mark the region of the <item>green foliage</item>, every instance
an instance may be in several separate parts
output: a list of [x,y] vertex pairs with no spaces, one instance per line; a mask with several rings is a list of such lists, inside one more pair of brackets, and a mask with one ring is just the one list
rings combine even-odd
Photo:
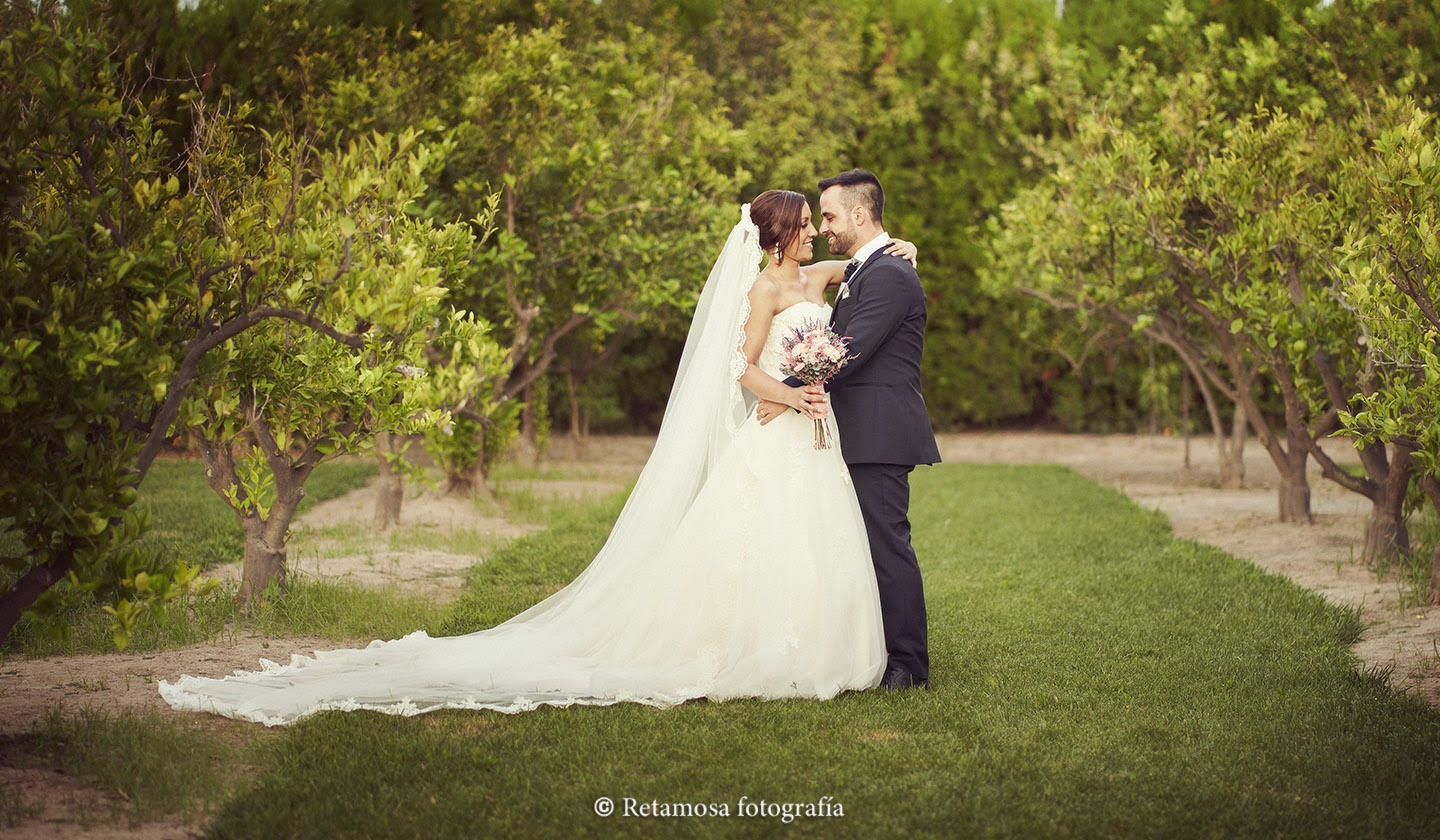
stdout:
[[421,380],[426,391],[422,399],[449,412],[450,421],[425,431],[425,448],[454,485],[468,483],[474,471],[479,470],[481,480],[488,475],[491,467],[507,450],[517,431],[520,404],[497,395],[496,384],[503,381],[510,367],[506,353],[484,334],[484,326],[470,316],[457,313],[454,317],[460,322],[447,331],[453,338],[448,344],[433,348],[427,356],[427,375]]
[[1048,145],[1053,174],[1017,195],[993,229],[993,283],[1016,288],[1073,316],[1084,333],[1116,325],[1175,351],[1200,385],[1214,417],[1222,415],[1222,403],[1239,403],[1275,458],[1262,395],[1266,387],[1278,391],[1290,445],[1309,449],[1308,437],[1333,431],[1334,409],[1345,409],[1367,367],[1366,350],[1355,342],[1356,322],[1340,297],[1341,273],[1329,251],[1368,207],[1342,166],[1362,153],[1371,131],[1355,114],[1360,100],[1327,44],[1291,31],[1287,50],[1278,40],[1234,38],[1216,23],[1201,29],[1180,4],[1172,4],[1163,23],[1152,31],[1147,52],[1126,54],[1089,114],[1078,119],[1072,138]]
[[0,219],[0,422],[8,431],[0,448],[0,505],[22,550],[1,558],[0,593],[6,600],[6,633],[21,608],[53,609],[59,605],[48,587],[68,574],[73,585],[111,602],[118,646],[147,606],[174,598],[190,586],[195,566],[158,566],[132,546],[147,525],[143,513],[131,510],[141,476],[135,465],[183,355],[198,302],[196,266],[211,244],[195,221],[202,204],[181,179],[194,174],[173,165],[177,151],[166,138],[166,121],[144,102],[119,91],[124,71],[97,34],[55,13],[34,14],[13,5],[5,7],[0,62],[0,182],[4,182]]
[[[1428,440],[1423,376],[1425,346],[1400,335],[1374,389],[1358,380],[1376,350],[1353,343],[1358,318],[1404,318],[1406,302],[1381,281],[1379,242],[1415,238],[1389,209],[1375,225],[1355,215],[1386,192],[1352,163],[1392,120],[1376,91],[1385,89],[1432,111],[1440,44],[1434,5],[1375,0],[1311,3],[1070,3],[1058,22],[1051,2],[876,0],[812,7],[649,0],[544,5],[466,0],[389,3],[211,0],[189,8],[119,0],[5,7],[0,182],[0,416],[17,434],[0,452],[0,599],[29,575],[74,581],[111,605],[121,636],[148,602],[184,591],[166,557],[127,546],[145,525],[128,503],[193,376],[205,392],[186,406],[188,424],[208,410],[217,449],[233,444],[240,458],[224,491],[241,510],[270,512],[280,495],[279,456],[366,447],[370,430],[434,428],[448,408],[453,435],[432,440],[458,472],[488,468],[508,444],[525,390],[563,373],[598,426],[653,425],[706,263],[739,202],[770,186],[811,188],[817,178],[854,164],[877,170],[889,188],[888,228],[921,244],[921,272],[931,296],[925,390],[936,426],[1056,419],[1071,427],[1124,428],[1174,410],[1177,362],[1126,339],[1167,329],[1172,340],[1215,339],[1190,359],[1190,372],[1223,368],[1227,341],[1265,417],[1286,409],[1322,433],[1333,407],[1396,439]],[[1195,311],[1164,322],[1178,280],[1225,274]],[[455,328],[484,334],[473,372],[447,369]],[[1008,293],[1018,284],[1079,310],[1059,309]],[[1339,397],[1314,365],[1322,352],[1338,371]],[[261,415],[277,445],[259,458]],[[1018,192],[1005,220],[986,237],[988,221]],[[1107,306],[1128,317],[1102,333]]]
[[[1097,70],[1110,70],[1123,50],[1142,47],[1151,28],[1161,24],[1167,13],[1167,5],[1146,0],[1107,0],[1103,3],[1084,0],[1071,0],[1065,3],[1061,28],[1065,35],[1095,54]],[[1252,40],[1276,35],[1281,29],[1283,21],[1296,18],[1317,5],[1309,0],[1242,0],[1220,3],[1203,0],[1184,0],[1183,7],[1203,25],[1218,23],[1227,31]],[[1348,9],[1340,14],[1356,13]]]
[[[199,567],[155,568],[157,558],[125,549],[144,529],[144,517],[125,513],[158,445],[183,405],[182,427],[205,424],[214,451],[225,451],[212,475],[215,488],[243,513],[265,517],[278,491],[290,512],[303,492],[303,476],[276,481],[277,466],[255,455],[258,444],[277,461],[293,440],[301,450],[305,475],[323,457],[363,445],[375,428],[411,432],[444,419],[419,401],[406,376],[441,321],[442,278],[470,255],[473,228],[484,232],[485,218],[441,226],[408,215],[448,146],[420,144],[417,131],[362,137],[333,150],[318,149],[303,132],[255,132],[243,124],[249,110],[185,93],[186,145],[181,157],[168,139],[170,98],[130,90],[101,37],[83,27],[83,16],[30,15],[12,7],[6,14],[24,25],[7,29],[6,165],[3,264],[7,316],[0,367],[0,406],[10,427],[34,433],[6,448],[5,511],[14,511],[9,541],[22,547],[5,553],[6,633],[23,606],[57,607],[53,583],[71,572],[71,592],[93,591],[109,600],[119,646],[148,607],[182,595]],[[243,430],[252,457],[233,463],[229,449]]]
[[866,53],[870,100],[864,110],[868,130],[852,158],[881,176],[887,190],[886,230],[921,244],[919,270],[930,300],[924,373],[926,400],[937,425],[989,423],[1030,414],[1048,357],[1023,337],[1023,312],[982,290],[975,273],[987,257],[987,243],[975,232],[1019,186],[1035,179],[1041,162],[1031,149],[1031,138],[1063,133],[1078,90],[1080,55],[1061,43],[1053,27],[1053,15],[992,11],[979,4],[910,3],[883,16],[877,8]]
[[[681,45],[711,79],[731,123],[738,131],[735,161],[745,170],[734,197],[746,201],[768,188],[790,189],[815,194],[817,180],[849,167],[863,124],[855,115],[870,99],[864,87],[862,58],[866,31],[863,4],[839,3],[816,6],[775,4],[754,0],[741,0],[722,5],[690,4],[690,18],[678,26]],[[667,4],[637,2],[633,19],[656,15]]]
[[1390,98],[1378,112],[1384,124],[1371,153],[1353,162],[1346,174],[1362,185],[1371,214],[1353,227],[1341,253],[1348,276],[1345,298],[1358,316],[1366,343],[1377,361],[1381,384],[1373,393],[1362,395],[1362,404],[1342,415],[1347,433],[1362,441],[1401,441],[1417,448],[1415,455],[1427,472],[1440,477],[1440,348],[1440,315],[1435,308],[1440,296],[1440,155],[1435,117],[1400,98]]
[[333,95],[309,100],[317,124],[393,131],[408,125],[445,126],[455,144],[424,213],[438,220],[465,218],[499,200],[495,231],[470,265],[447,279],[451,302],[485,317],[509,349],[507,377],[495,383],[495,398],[515,399],[555,361],[558,341],[587,325],[608,333],[634,321],[688,314],[704,276],[707,252],[733,218],[733,209],[719,200],[733,192],[733,176],[720,166],[736,140],[700,71],[665,39],[635,26],[617,26],[612,33],[576,35],[562,18],[536,27],[467,25],[487,14],[479,5],[456,4],[450,8],[453,36],[422,40],[413,50],[383,54],[370,66],[333,83]]
[[240,267],[234,284],[243,290],[239,304],[298,314],[259,324],[231,339],[208,358],[178,422],[196,430],[204,440],[211,485],[243,519],[262,522],[268,547],[284,546],[284,531],[315,465],[338,454],[363,452],[377,433],[416,434],[448,419],[413,379],[423,374],[423,354],[430,342],[482,342],[485,326],[470,316],[446,311],[442,281],[472,255],[471,227],[459,224],[439,226],[406,214],[424,196],[427,176],[440,166],[452,144],[424,145],[414,131],[395,135],[375,134],[331,151],[318,150],[304,136],[271,136],[262,171],[233,196],[212,196],[215,202],[231,201],[226,232],[232,252],[257,255]]

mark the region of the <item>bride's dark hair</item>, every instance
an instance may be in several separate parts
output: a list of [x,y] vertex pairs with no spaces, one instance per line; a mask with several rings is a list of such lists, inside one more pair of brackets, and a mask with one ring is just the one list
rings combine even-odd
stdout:
[[778,264],[783,261],[783,253],[799,236],[803,230],[802,213],[807,204],[805,196],[798,192],[786,190],[767,190],[755,198],[750,204],[750,215],[760,232],[760,246],[764,252],[774,258]]

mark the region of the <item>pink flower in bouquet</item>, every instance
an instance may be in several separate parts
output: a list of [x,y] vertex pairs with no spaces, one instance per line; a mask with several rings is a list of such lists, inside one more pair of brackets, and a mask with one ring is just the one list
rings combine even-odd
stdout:
[[830,379],[849,359],[846,350],[846,338],[840,336],[827,325],[817,320],[803,322],[782,340],[783,356],[781,370],[800,379],[808,384],[822,384]]

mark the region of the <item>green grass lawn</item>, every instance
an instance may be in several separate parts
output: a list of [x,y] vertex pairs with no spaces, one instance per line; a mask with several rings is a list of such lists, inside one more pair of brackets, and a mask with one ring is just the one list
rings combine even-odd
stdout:
[[[243,559],[244,540],[238,516],[205,481],[203,464],[195,459],[162,458],[155,461],[140,489],[137,503],[150,509],[151,527],[140,543],[161,558],[181,558],[193,566],[210,567]],[[412,619],[424,612],[423,599],[363,591],[357,588],[305,581],[291,587],[290,596],[283,603],[267,604],[244,620],[266,633],[313,633],[343,638],[395,629],[386,619]],[[90,652],[101,653],[114,650],[109,618],[92,598],[78,595],[54,616],[22,618],[0,652],[28,656]],[[131,636],[129,650],[142,651],[191,644],[213,638],[237,624],[240,609],[231,586],[166,607],[162,615],[141,624]],[[362,486],[378,470],[372,459],[348,458],[320,464],[310,476],[299,511]]]
[[[451,711],[403,720],[370,713],[327,713],[259,743],[259,772],[220,802],[207,831],[214,837],[844,836],[1011,837],[1435,837],[1440,829],[1440,715],[1413,698],[1391,692],[1375,675],[1358,675],[1347,645],[1358,633],[1357,617],[1296,586],[1206,546],[1170,538],[1164,518],[1060,468],[949,465],[916,473],[912,514],[931,609],[932,691],[850,694],[829,702],[694,702],[666,711],[636,706],[542,710],[520,716]],[[489,625],[558,587],[585,565],[617,511],[612,502],[516,543],[473,575],[471,593],[455,604],[445,628],[457,633]],[[740,800],[813,803],[828,795],[843,817],[737,816]],[[702,803],[728,807],[731,817],[625,817],[625,797],[644,803]],[[602,795],[618,802],[616,815],[597,817],[592,804]]]

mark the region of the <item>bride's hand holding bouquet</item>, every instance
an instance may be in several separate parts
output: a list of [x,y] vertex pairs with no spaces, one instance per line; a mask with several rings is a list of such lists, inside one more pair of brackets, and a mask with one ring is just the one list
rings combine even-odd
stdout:
[[[825,323],[818,321],[807,321],[796,328],[782,340],[783,359],[780,367],[782,371],[801,380],[808,387],[822,390],[825,384],[852,358],[847,352],[846,338],[839,335]],[[815,425],[815,449],[831,449],[832,436],[823,412],[811,412]]]

